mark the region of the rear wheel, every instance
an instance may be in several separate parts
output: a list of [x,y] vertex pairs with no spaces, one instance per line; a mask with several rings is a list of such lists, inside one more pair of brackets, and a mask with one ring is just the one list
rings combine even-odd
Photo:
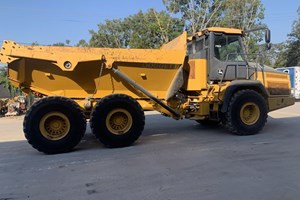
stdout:
[[81,109],[76,102],[67,98],[54,96],[50,97],[44,98],[33,104],[27,113],[24,119],[23,125],[23,129],[26,137],[28,141],[33,147],[42,152],[50,154],[67,152],[72,150],[80,141],[85,133],[86,127],[86,120],[84,115]]
[[264,126],[267,120],[267,113],[268,111],[266,102],[262,95],[252,90],[241,90],[236,93],[232,98],[229,105],[228,110],[225,116],[224,122],[227,129],[234,134],[239,135],[252,135],[258,133]]
[[92,113],[90,122],[92,131],[99,140],[105,145],[109,147],[121,147],[128,146],[135,142],[139,137],[144,129],[145,119],[144,113],[141,107],[137,101],[130,97],[126,95],[122,94],[114,94],[103,98],[97,104],[94,108]]

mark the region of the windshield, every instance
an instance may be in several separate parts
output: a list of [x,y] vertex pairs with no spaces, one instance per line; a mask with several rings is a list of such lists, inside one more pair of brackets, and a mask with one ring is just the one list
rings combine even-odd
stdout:
[[222,61],[244,61],[242,54],[243,54],[243,51],[240,39],[239,40],[240,36],[232,35],[227,35],[221,34],[223,35],[215,35],[214,52],[216,58]]

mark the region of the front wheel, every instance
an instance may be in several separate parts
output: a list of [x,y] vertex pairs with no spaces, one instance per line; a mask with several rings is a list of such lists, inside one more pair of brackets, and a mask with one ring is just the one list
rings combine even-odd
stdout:
[[264,126],[267,120],[267,113],[268,111],[266,102],[262,95],[255,91],[246,89],[247,90],[241,90],[234,94],[230,101],[227,113],[225,115],[225,128],[234,134],[239,135],[252,135],[258,133]]
[[121,147],[128,146],[135,142],[139,137],[144,129],[145,119],[144,113],[139,103],[134,99],[126,95],[122,94],[113,94],[103,98],[97,103],[92,112],[90,121],[91,127],[93,133],[105,146],[112,147]]

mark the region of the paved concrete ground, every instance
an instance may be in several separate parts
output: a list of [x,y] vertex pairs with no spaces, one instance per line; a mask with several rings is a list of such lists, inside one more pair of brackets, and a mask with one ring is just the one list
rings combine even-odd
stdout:
[[165,199],[238,200],[285,200],[300,199],[300,102],[291,107],[270,113],[267,124],[262,133],[254,136],[239,137],[228,134],[221,128],[205,128],[192,121],[187,120],[177,121],[151,113],[146,116],[146,125],[144,133],[136,145],[127,148],[111,149],[105,148],[95,140],[88,128],[86,136],[73,153],[55,155],[45,155],[34,150],[24,139],[22,132],[22,118],[0,118],[0,200],[29,199],[40,200],[87,199],[156,200]]

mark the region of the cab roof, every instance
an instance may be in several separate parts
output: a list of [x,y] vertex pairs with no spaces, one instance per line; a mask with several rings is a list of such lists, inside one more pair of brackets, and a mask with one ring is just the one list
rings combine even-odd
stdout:
[[198,36],[198,37],[203,35],[207,32],[216,32],[230,34],[235,34],[242,35],[243,33],[243,31],[239,29],[232,28],[216,27],[210,27],[198,32],[191,36],[187,38],[188,40],[189,41],[193,39],[194,37]]
[[242,35],[243,33],[243,31],[239,29],[230,28],[214,27],[210,27],[212,28],[207,28],[201,31],[196,33],[193,35],[189,37],[187,37],[187,33],[185,32],[184,32],[179,36],[171,41],[165,44],[161,47],[161,49],[165,49],[180,50],[185,50],[186,48],[186,42],[188,42],[192,40],[193,38],[201,36],[208,32],[216,32],[229,34],[233,34]]

